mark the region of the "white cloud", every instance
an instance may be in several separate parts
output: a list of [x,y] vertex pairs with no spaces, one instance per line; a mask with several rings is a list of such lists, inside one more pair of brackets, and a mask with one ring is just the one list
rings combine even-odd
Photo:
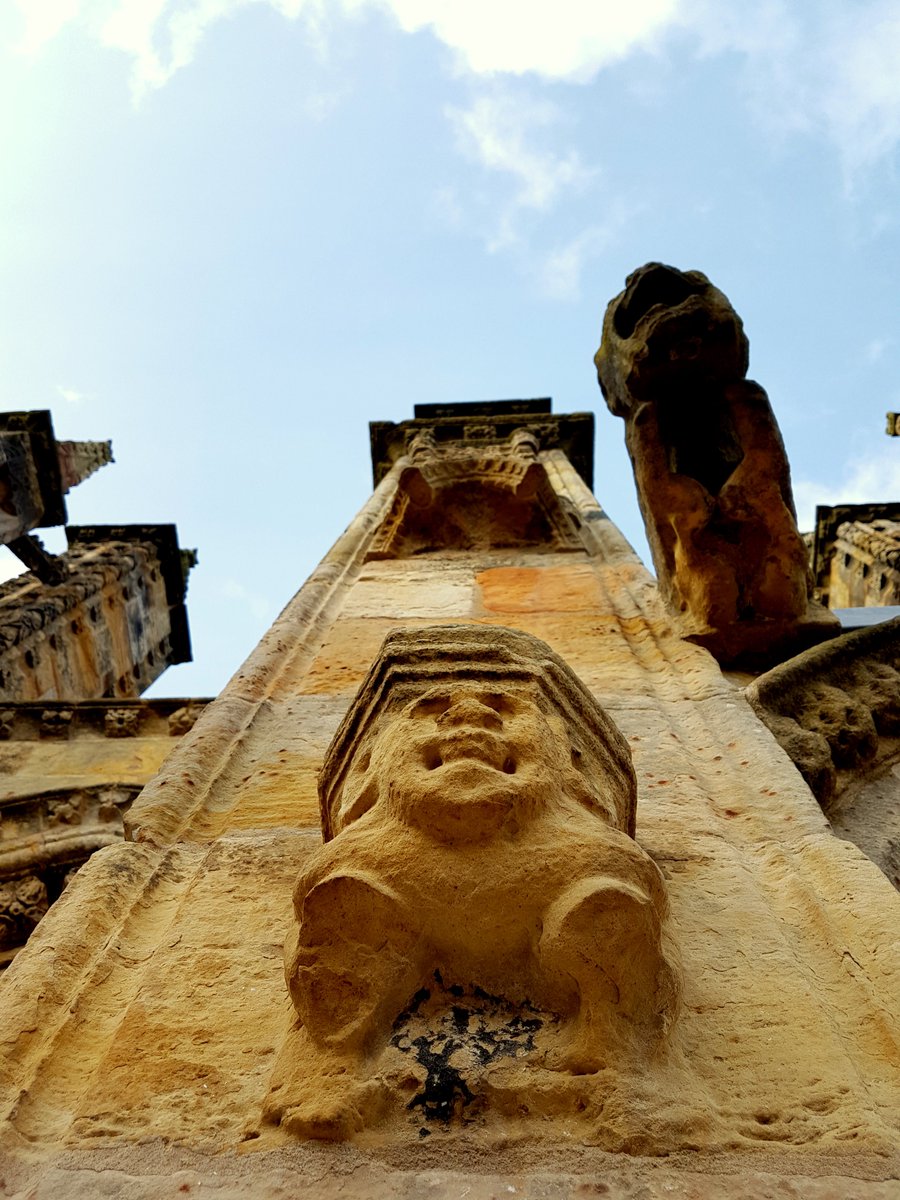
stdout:
[[70,22],[78,15],[81,5],[81,0],[14,0],[24,19],[24,26],[18,48],[21,53],[32,55],[38,53],[43,46],[52,39]]
[[25,24],[19,48],[23,53],[36,54],[68,25],[77,22],[87,28],[102,45],[125,53],[132,58],[131,86],[134,99],[139,101],[148,90],[162,86],[178,71],[192,62],[203,39],[212,26],[254,3],[266,3],[288,19],[296,19],[304,13],[312,32],[316,29],[324,0],[15,0],[23,15]]
[[851,174],[869,167],[892,152],[900,138],[900,10],[894,0],[879,0],[864,6],[859,5],[838,10],[827,31],[823,56],[822,109],[826,128],[841,150],[845,166]]
[[106,45],[131,55],[135,96],[160,86],[192,61],[209,28],[252,4],[264,3],[291,20],[303,19],[311,36],[323,40],[325,25],[339,17],[377,9],[390,14],[407,33],[429,31],[453,53],[458,69],[480,77],[535,75],[547,80],[586,83],[610,65],[638,51],[658,51],[673,32],[702,55],[742,55],[745,85],[756,112],[774,131],[822,135],[836,147],[850,181],[891,155],[900,141],[900,7],[895,0],[822,0],[802,6],[789,0],[757,0],[749,17],[747,8],[708,0],[555,0],[553,5],[523,4],[516,0],[201,0],[15,0],[25,20],[20,48],[33,54],[76,19]]
[[391,11],[403,29],[411,33],[428,28],[457,55],[462,66],[477,74],[523,74],[531,71],[552,79],[590,80],[602,67],[649,43],[674,20],[681,0],[631,0],[627,5],[618,0],[557,0],[552,4],[524,4],[518,0],[376,0]]
[[806,530],[814,528],[816,506],[844,503],[884,502],[900,500],[900,443],[892,438],[878,453],[850,462],[841,480],[827,483],[805,480],[796,481],[793,488],[799,527]]

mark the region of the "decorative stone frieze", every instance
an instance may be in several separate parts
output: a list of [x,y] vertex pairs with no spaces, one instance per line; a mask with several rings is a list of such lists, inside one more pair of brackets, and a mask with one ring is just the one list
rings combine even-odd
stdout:
[[15,948],[23,944],[46,912],[49,904],[47,890],[43,881],[33,874],[26,874],[16,879],[0,882],[0,963]]
[[495,450],[504,446],[517,429],[526,427],[534,437],[541,451],[562,450],[588,487],[592,486],[593,466],[594,421],[592,413],[552,414],[550,398],[450,404],[422,404],[414,406],[414,419],[397,423],[381,421],[369,423],[374,483],[376,487],[399,460],[408,454],[412,444],[423,431],[440,448],[463,444]]
[[[633,839],[636,787],[629,749],[612,721],[558,655],[536,637],[501,627],[451,626],[399,632],[389,636],[332,742],[319,778],[325,845],[308,863],[294,890],[298,931],[286,965],[288,986],[302,1024],[293,1062],[284,1063],[268,1104],[269,1117],[302,1136],[342,1138],[360,1129],[403,1095],[376,1066],[394,1031],[412,1022],[419,1034],[399,1034],[391,1044],[405,1054],[418,1036],[440,1040],[442,1022],[476,999],[472,1035],[508,1045],[503,1054],[475,1054],[457,1087],[461,1098],[490,1088],[490,1065],[498,1058],[524,1056],[537,1073],[537,1088],[552,1091],[554,1074],[592,1074],[610,1063],[637,1064],[656,1054],[676,1016],[680,983],[667,925],[667,896],[659,869]],[[511,1006],[530,1015],[514,1036],[502,1015]],[[425,1092],[411,1104],[434,1102]]]
[[64,738],[68,736],[69,730],[73,717],[73,709],[68,707],[46,708],[41,717],[41,736],[51,738]]
[[701,273],[650,263],[628,277],[625,290],[611,301],[604,317],[602,341],[595,359],[600,384],[610,411],[624,419],[640,505],[662,595],[684,636],[707,647],[722,663],[770,661],[839,632],[838,620],[812,601],[812,585],[805,547],[797,528],[788,465],[780,433],[764,390],[746,378],[749,346],[739,317],[725,296]]
[[[97,850],[123,840],[123,819],[142,786],[168,753],[187,712],[195,720],[207,702],[172,699],[128,702],[86,702],[79,704],[18,704],[0,713],[0,885],[9,897],[19,896],[21,881],[39,880],[47,904],[55,902],[70,876]],[[20,949],[41,913],[36,911],[34,922],[7,921],[4,943],[0,948],[0,968]],[[123,737],[130,741],[120,747],[116,742]]]
[[0,800],[0,967],[5,966],[22,946],[48,908],[59,896],[73,873],[97,850],[123,839],[123,816],[140,789],[139,785],[98,784],[91,786],[67,788]]
[[814,647],[759,677],[746,691],[751,704],[797,766],[824,809],[836,831],[859,845],[900,888],[900,777],[896,769],[900,761],[900,617],[883,624],[849,633],[824,645]]
[[105,720],[105,732],[108,737],[133,737],[138,733],[140,710],[133,708],[112,708],[106,711]]
[[199,701],[189,703],[171,713],[168,718],[168,730],[171,737],[180,737],[190,732],[203,710],[204,702]]

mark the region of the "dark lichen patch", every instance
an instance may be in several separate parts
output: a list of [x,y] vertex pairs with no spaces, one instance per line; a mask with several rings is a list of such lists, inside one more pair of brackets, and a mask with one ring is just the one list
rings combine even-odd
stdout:
[[[526,1004],[514,1005],[477,987],[445,986],[439,973],[435,972],[435,988],[421,988],[395,1023],[391,1044],[402,1053],[413,1056],[417,1064],[425,1070],[425,1081],[406,1107],[411,1111],[420,1110],[426,1122],[448,1125],[455,1119],[466,1123],[479,1109],[478,1085],[485,1068],[503,1058],[518,1058],[534,1050],[536,1036],[550,1017]],[[431,1132],[423,1125],[420,1138]]]

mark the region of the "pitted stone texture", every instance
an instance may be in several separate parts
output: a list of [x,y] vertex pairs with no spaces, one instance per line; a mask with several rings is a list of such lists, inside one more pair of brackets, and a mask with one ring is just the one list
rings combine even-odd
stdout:
[[[687,1170],[695,1195],[796,1195],[885,1196],[896,1190],[898,1088],[896,894],[862,853],[834,836],[797,770],[705,651],[679,639],[650,579],[557,451],[556,481],[576,499],[599,588],[596,611],[562,610],[570,586],[560,578],[527,590],[532,611],[515,611],[522,589],[487,585],[458,620],[523,628],[547,640],[602,702],[632,747],[638,783],[637,839],[665,875],[673,926],[685,963],[685,1004],[670,1036],[671,1055],[684,1068],[622,1107],[601,1111],[611,1080],[605,1073],[572,1078],[573,1108],[553,1117],[513,1112],[514,1081],[505,1113],[418,1137],[420,1108],[395,1114],[361,1146],[311,1146],[261,1122],[273,1064],[294,1035],[278,944],[292,928],[290,884],[320,843],[318,829],[291,830],[294,818],[313,821],[313,771],[387,631],[434,619],[361,617],[334,624],[360,573],[390,579],[395,569],[437,582],[443,569],[480,574],[504,567],[559,569],[563,555],[515,553],[363,563],[367,538],[389,498],[390,481],[358,518],[234,680],[181,744],[132,813],[148,841],[116,850],[116,875],[76,877],[81,899],[59,936],[26,949],[14,967],[21,984],[0,991],[0,1026],[14,1045],[11,1097],[28,1088],[28,1118],[46,1140],[27,1144],[9,1127],[2,1175],[35,1182],[63,1154],[89,1168],[92,1190],[108,1164],[119,1187],[154,1173],[171,1196],[172,1144],[151,1165],[145,1138],[157,1136],[218,1149],[188,1182],[233,1186],[257,1196],[284,1166],[290,1192],[346,1188],[354,1194],[446,1188],[449,1195],[514,1186],[523,1194],[580,1195],[598,1179],[640,1195],[669,1195]],[[648,1160],[599,1150],[622,1112],[666,1156],[648,1163],[664,1172],[645,1179]],[[127,1017],[128,1038],[116,1063],[143,1081],[133,1103],[100,1077],[114,1028]],[[203,843],[240,824],[246,815],[258,834],[224,837],[217,868],[203,884],[205,846],[165,849],[181,838]],[[147,1023],[184,1031],[188,1012],[210,1043],[196,1050],[186,1038],[164,1041],[162,1054],[140,1033]],[[171,856],[195,864],[178,888],[177,919],[161,875],[151,887],[155,865]],[[93,1113],[98,1128],[122,1107],[121,1123],[104,1139],[87,1136]],[[209,957],[226,983],[182,953],[182,941]],[[136,933],[124,950],[117,931],[125,901]],[[253,1093],[245,1125],[238,1125],[232,1097]],[[583,595],[583,555],[572,554],[572,587]],[[144,882],[133,888],[125,871],[144,857]],[[264,788],[250,790],[258,766]],[[307,759],[302,769],[283,750]]]
[[768,399],[759,386],[746,380],[748,348],[741,321],[724,295],[699,271],[682,272],[651,262],[628,277],[625,290],[611,301],[604,317],[602,341],[595,360],[601,387],[611,412],[624,418],[639,500],[662,595],[684,635],[707,647],[721,662],[769,662],[839,631],[836,619],[812,601],[812,582],[805,546],[797,530],[787,457]]
[[[4,979],[0,1095],[7,1139],[25,1138],[32,1146],[66,1141],[77,1146],[161,1136],[212,1148],[240,1144],[247,1119],[261,1101],[290,1006],[284,991],[281,945],[290,920],[290,881],[318,838],[302,834],[270,840],[240,838],[208,848],[180,847],[165,852],[125,844],[96,854],[74,880],[64,904],[54,907],[33,935],[28,961],[19,956]],[[55,1014],[61,1004],[67,1015],[61,1026]]]

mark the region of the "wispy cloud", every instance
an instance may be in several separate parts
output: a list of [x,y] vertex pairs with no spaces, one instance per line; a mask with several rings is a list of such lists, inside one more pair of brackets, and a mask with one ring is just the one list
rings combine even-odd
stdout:
[[[459,68],[479,75],[536,73],[548,78],[587,80],[603,67],[651,41],[672,22],[683,0],[633,0],[626,6],[615,0],[557,0],[551,11],[542,5],[524,6],[512,0],[379,0],[333,0],[331,8],[348,14],[372,7],[390,13],[405,32],[429,30],[454,53]],[[215,23],[254,2],[264,2],[290,20],[304,16],[311,27],[319,31],[324,23],[325,0],[15,0],[26,22],[19,48],[33,54],[71,22],[79,19],[94,29],[103,43],[133,55],[135,91],[159,86],[191,61],[206,32]]]
[[68,24],[78,16],[82,6],[82,0],[14,0],[20,11],[24,22],[17,49],[25,55],[35,55]]
[[512,192],[488,238],[489,249],[496,251],[514,243],[518,240],[517,217],[524,211],[545,212],[551,208],[565,192],[581,189],[596,176],[596,171],[584,165],[575,149],[561,152],[535,144],[539,134],[557,124],[560,114],[556,105],[499,90],[475,98],[469,109],[447,108],[447,115],[454,126],[462,152],[488,170],[504,175],[512,184]]
[[[671,35],[680,34],[680,45],[703,55],[736,54],[743,57],[745,89],[756,112],[774,131],[822,136],[836,146],[849,181],[889,157],[900,143],[900,9],[895,0],[858,0],[852,6],[831,0],[801,6],[788,0],[757,0],[750,20],[745,9],[711,0],[616,0],[555,0],[554,5],[523,5],[513,0],[308,0],[15,0],[24,18],[20,49],[33,55],[74,21],[84,25],[105,45],[128,54],[133,60],[132,85],[136,98],[161,85],[192,61],[211,26],[254,4],[264,3],[291,20],[303,19],[311,36],[320,40],[337,19],[367,10],[387,12],[407,33],[429,31],[452,52],[452,63],[458,72],[491,79],[531,76],[545,80],[587,83],[612,64],[640,51],[663,52]],[[490,119],[487,100],[470,115],[476,124]]]
[[63,400],[70,404],[77,405],[82,403],[88,398],[86,394],[74,389],[67,388],[61,385],[57,385],[56,391]]
[[755,117],[775,134],[817,136],[831,143],[839,155],[848,186],[852,187],[860,176],[894,153],[900,141],[900,10],[894,0],[860,0],[851,6],[829,0],[805,7],[785,0],[760,0],[750,21],[743,10],[723,5],[716,0],[688,0],[681,18],[696,40],[701,55],[735,52],[744,57],[744,86]]
[[606,222],[592,225],[567,242],[551,251],[540,263],[536,273],[541,290],[551,298],[559,300],[576,300],[580,295],[582,274],[591,260],[601,256],[614,242],[640,206],[627,206],[622,200],[610,203]]
[[816,506],[843,503],[856,503],[900,500],[900,443],[893,439],[875,454],[851,461],[840,479],[827,482],[800,480],[794,483],[794,496],[798,514],[798,523],[801,529],[814,528]]
[[222,593],[226,598],[238,601],[258,620],[270,619],[273,611],[273,605],[267,597],[248,588],[243,584],[233,578],[225,581],[222,587]]
[[[138,102],[151,90],[163,86],[177,72],[192,63],[207,33],[215,24],[260,0],[14,0],[24,17],[24,27],[19,46],[20,52],[35,55],[69,24],[77,23],[87,28],[102,45],[129,55],[132,60],[131,86],[133,98]],[[324,0],[261,0],[289,19],[296,19],[305,14],[312,32],[318,28]]]
[[894,339],[890,337],[877,337],[868,342],[864,349],[864,357],[866,362],[870,364],[874,364],[882,360],[886,352],[894,343]]

